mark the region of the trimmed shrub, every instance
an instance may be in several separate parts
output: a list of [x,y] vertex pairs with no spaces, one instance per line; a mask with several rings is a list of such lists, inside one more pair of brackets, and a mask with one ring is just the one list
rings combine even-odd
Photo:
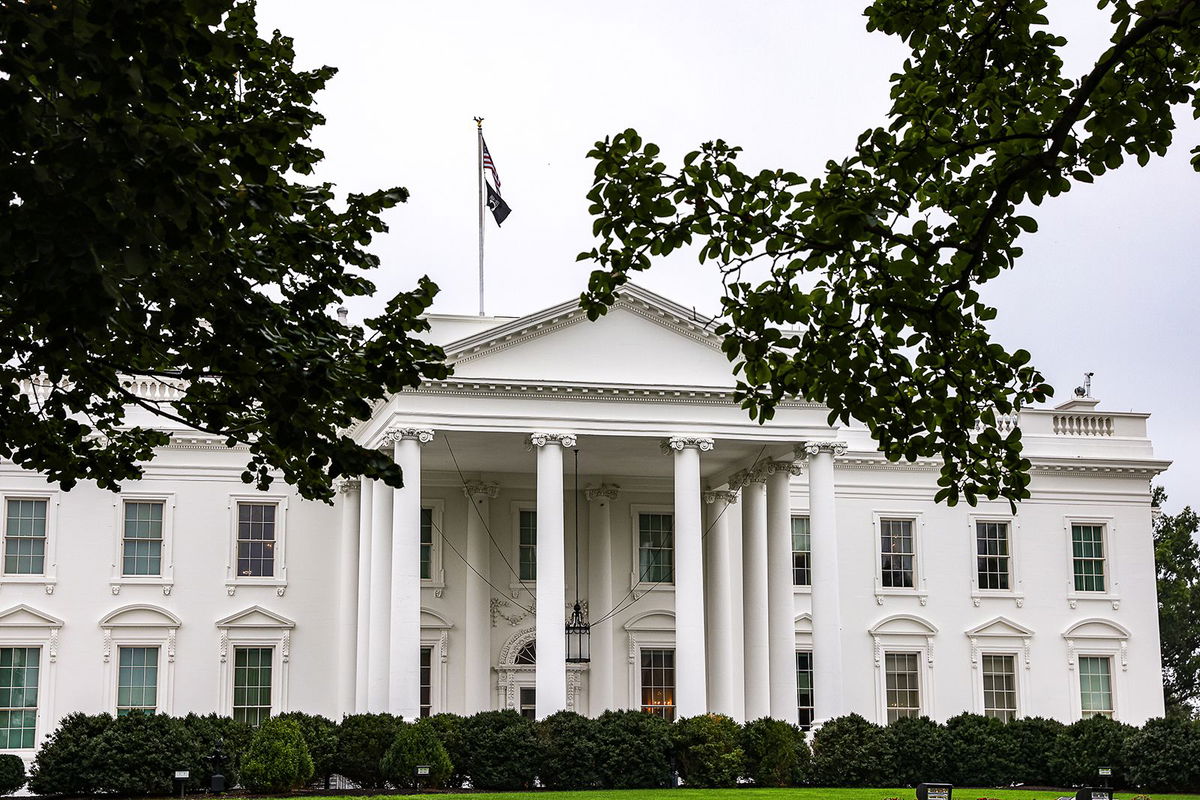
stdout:
[[1007,741],[1006,750],[1010,767],[1008,782],[1030,786],[1051,786],[1057,783],[1051,764],[1051,759],[1057,736],[1066,728],[1060,721],[1038,717],[1027,717],[1010,721],[1004,727],[1004,736]]
[[993,787],[1005,784],[1013,771],[1012,764],[1008,761],[1009,749],[1004,723],[998,719],[970,713],[963,713],[948,720],[945,726],[949,781],[957,786]]
[[779,720],[766,717],[747,723],[741,730],[739,739],[744,759],[744,774],[759,787],[792,787],[801,785],[806,779],[810,768],[811,756],[803,733],[798,727]]
[[26,782],[25,764],[19,756],[12,754],[0,754],[0,795],[8,795],[20,789]]
[[883,729],[889,750],[893,757],[886,786],[914,786],[922,782],[949,782],[950,771],[947,758],[948,738],[946,729],[926,716],[898,718]]
[[538,744],[533,722],[513,710],[480,712],[462,721],[462,745],[465,761],[460,768],[468,777],[476,790],[517,790],[532,787],[537,770],[539,757]]
[[313,763],[298,723],[292,720],[269,718],[259,726],[242,765],[242,784],[251,792],[277,793],[295,790],[309,781],[313,774]]
[[[425,719],[412,724],[402,722],[395,738],[382,759],[381,768],[384,777],[395,789],[412,790],[422,787],[443,788],[452,771],[451,761],[445,748],[439,740],[433,727]],[[419,779],[416,775],[417,765],[429,766],[429,775]]]
[[891,754],[882,727],[869,722],[856,713],[831,720],[821,727],[814,737],[812,752],[812,777],[814,782],[822,786],[863,787],[881,786],[887,784]]
[[337,772],[337,751],[338,743],[336,723],[324,716],[307,714],[302,712],[288,712],[277,716],[277,718],[297,722],[314,765],[314,777],[322,779],[328,790],[330,776]]
[[99,777],[95,771],[96,738],[114,721],[110,714],[91,715],[72,713],[63,718],[58,728],[37,752],[30,771],[29,788],[34,794],[87,795],[97,791]]
[[597,723],[593,720],[570,711],[562,711],[546,717],[535,725],[541,754],[537,775],[547,789],[564,790],[592,789],[600,786],[600,775],[598,765]]
[[345,716],[338,727],[337,772],[366,789],[379,789],[384,787],[385,781],[381,769],[382,759],[399,731],[401,720],[390,714],[381,713],[377,714],[358,714]]
[[599,747],[599,766],[602,786],[609,789],[658,788],[670,785],[673,775],[671,762],[672,748],[671,725],[659,716],[638,710],[611,710],[603,713],[597,720],[597,739]]
[[180,720],[165,715],[134,713],[113,720],[95,739],[92,757],[96,791],[121,796],[154,795],[172,794],[174,770],[191,769],[199,759],[194,741]]
[[[242,722],[214,714],[200,715],[190,713],[180,721],[196,749],[196,760],[191,766],[188,787],[190,791],[205,791],[209,788],[214,769],[225,777],[226,788],[240,784],[242,760],[254,737],[254,729]],[[219,753],[220,763],[214,764],[211,758]]]
[[718,788],[735,786],[744,768],[744,756],[739,741],[739,727],[730,717],[716,714],[707,714],[678,720],[672,728],[674,754],[681,778],[689,788]]
[[462,769],[462,765],[466,760],[462,742],[462,730],[464,718],[458,715],[447,713],[440,713],[424,719],[431,727],[446,750],[451,763],[451,773],[446,782],[447,788],[460,788],[467,779]]
[[1150,720],[1140,730],[1130,734],[1124,743],[1123,762],[1128,766],[1127,779],[1129,784],[1144,791],[1189,793],[1200,792],[1200,722],[1183,718],[1159,718]]
[[1091,785],[1096,781],[1098,769],[1103,766],[1112,768],[1112,783],[1120,788],[1127,784],[1123,753],[1125,741],[1135,729],[1130,726],[1105,717],[1095,716],[1067,725],[1056,738],[1051,763],[1058,784],[1072,786]]

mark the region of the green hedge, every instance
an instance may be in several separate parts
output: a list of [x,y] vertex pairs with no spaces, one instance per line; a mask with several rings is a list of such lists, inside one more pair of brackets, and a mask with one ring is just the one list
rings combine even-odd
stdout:
[[13,754],[0,754],[0,795],[8,795],[20,789],[26,782],[26,775],[24,763],[20,757]]
[[242,782],[249,791],[259,793],[280,793],[298,789],[312,778],[314,771],[313,761],[307,747],[299,724],[293,720],[276,717],[265,720],[257,730],[244,758],[242,769]]
[[[416,723],[402,723],[396,736],[383,758],[381,765],[383,775],[391,786],[403,790],[414,790],[420,788],[443,788],[452,773],[452,765],[447,751],[438,738],[434,726],[423,720]],[[424,776],[417,775],[418,767],[429,768]]]
[[744,760],[743,776],[759,787],[784,787],[799,786],[806,783],[811,764],[811,755],[803,734],[798,727],[782,721],[765,717],[747,723],[741,728],[740,742]]

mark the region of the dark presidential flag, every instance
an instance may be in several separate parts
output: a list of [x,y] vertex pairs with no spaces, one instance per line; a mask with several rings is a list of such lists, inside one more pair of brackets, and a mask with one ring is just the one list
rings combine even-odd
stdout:
[[487,190],[487,206],[492,213],[499,227],[512,211],[502,198],[498,191],[491,186],[491,184],[485,181],[485,185]]

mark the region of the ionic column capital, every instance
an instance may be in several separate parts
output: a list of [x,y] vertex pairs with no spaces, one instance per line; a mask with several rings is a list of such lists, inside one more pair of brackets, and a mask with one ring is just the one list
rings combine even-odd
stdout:
[[470,481],[464,483],[462,489],[465,496],[470,499],[478,495],[483,495],[489,498],[493,498],[497,497],[499,488],[497,483],[493,482]]
[[348,494],[358,492],[361,487],[361,479],[357,477],[348,477],[340,479],[336,482],[336,488],[339,493]]
[[778,460],[769,460],[762,463],[761,467],[767,475],[772,475],[777,473],[786,472],[792,476],[799,476],[803,474],[802,464],[798,461]]
[[736,490],[740,489],[751,483],[764,483],[767,475],[764,465],[760,462],[751,468],[737,472],[729,479],[729,485],[731,489]]
[[530,434],[527,441],[527,450],[531,450],[535,447],[542,447],[550,443],[556,443],[565,448],[572,448],[576,446],[576,435],[571,433],[534,432]]
[[713,439],[705,437],[696,437],[674,436],[664,440],[660,444],[663,453],[668,454],[690,448],[693,448],[703,452],[714,450],[714,443]]
[[703,500],[707,504],[712,504],[720,501],[728,505],[737,503],[738,497],[738,492],[726,490],[709,490],[702,493]]
[[602,484],[598,487],[585,488],[584,492],[587,502],[592,502],[598,499],[606,499],[612,501],[617,498],[620,487],[615,484]]
[[848,448],[846,443],[838,441],[810,441],[797,446],[794,451],[798,457],[809,457],[824,453],[828,453],[836,457],[846,454]]
[[403,440],[414,440],[423,445],[432,441],[434,437],[434,431],[430,429],[398,426],[387,427],[383,433],[381,441],[385,445],[393,445]]

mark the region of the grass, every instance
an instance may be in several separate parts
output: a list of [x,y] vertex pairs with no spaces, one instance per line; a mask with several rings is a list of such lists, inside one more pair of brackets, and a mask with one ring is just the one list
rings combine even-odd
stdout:
[[[548,791],[501,793],[469,793],[468,800],[509,800],[526,795],[535,796],[540,800],[884,800],[891,797],[900,800],[915,800],[915,791],[910,788],[900,789],[878,788],[826,788],[770,789],[741,788],[737,789],[670,789],[557,792]],[[953,800],[1052,800],[1064,796],[1074,797],[1074,792],[1066,790],[978,789],[954,787]],[[1170,794],[1152,794],[1152,800],[1200,800],[1200,795]],[[1114,800],[1130,800],[1139,794],[1134,792],[1122,792],[1114,795]],[[380,795],[362,800],[382,800],[396,795]],[[346,800],[342,798],[311,798],[311,800]]]

